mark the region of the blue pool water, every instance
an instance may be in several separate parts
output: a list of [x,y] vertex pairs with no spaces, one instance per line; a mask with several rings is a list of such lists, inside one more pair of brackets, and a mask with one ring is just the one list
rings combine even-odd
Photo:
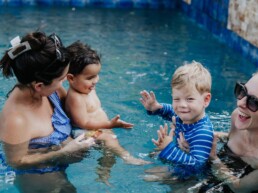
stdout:
[[[146,193],[159,192],[175,192],[185,184],[169,185],[153,182],[145,182],[142,178],[145,169],[162,164],[158,159],[148,157],[148,153],[152,151],[154,147],[150,138],[156,138],[156,131],[160,124],[165,123],[160,118],[147,116],[139,101],[139,92],[144,89],[153,90],[156,94],[157,99],[161,102],[171,103],[171,97],[170,78],[175,69],[186,61],[196,60],[204,64],[211,72],[213,78],[212,95],[212,101],[207,111],[211,118],[216,130],[228,131],[230,115],[236,104],[233,94],[234,85],[237,80],[246,81],[256,69],[255,65],[251,63],[233,50],[222,44],[204,29],[194,23],[181,13],[171,10],[147,10],[107,9],[37,8],[13,8],[1,7],[0,12],[0,54],[10,46],[9,41],[17,35],[23,35],[28,32],[40,28],[49,33],[55,32],[63,39],[63,43],[67,45],[77,40],[88,43],[102,55],[102,70],[100,76],[100,81],[96,88],[103,106],[110,118],[120,113],[122,119],[135,124],[134,128],[130,131],[119,129],[114,130],[123,146],[135,156],[154,162],[154,165],[142,166],[125,165],[119,157],[112,168],[109,180],[111,187],[96,181],[97,176],[96,171],[98,164],[97,160],[101,157],[102,153],[97,150],[91,150],[90,155],[81,162],[71,165],[67,171],[70,181],[76,186],[78,193],[91,192],[102,192],[123,193],[142,192]],[[5,80],[0,74],[0,108],[2,108],[5,101],[5,96],[15,83],[15,79]],[[4,177],[0,177],[0,192],[7,193],[18,193],[13,185],[4,182]]]

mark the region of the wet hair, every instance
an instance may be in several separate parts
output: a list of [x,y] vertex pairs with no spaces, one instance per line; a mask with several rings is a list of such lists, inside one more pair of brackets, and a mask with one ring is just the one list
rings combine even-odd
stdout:
[[69,57],[68,53],[66,49],[62,44],[60,38],[54,34],[48,36],[43,32],[36,31],[36,32],[29,33],[22,38],[20,43],[27,42],[31,48],[24,52],[21,51],[25,49],[21,46],[15,49],[11,52],[16,56],[12,59],[8,53],[11,50],[7,50],[4,55],[0,62],[0,68],[4,76],[8,78],[15,75],[18,81],[18,87],[27,86],[34,81],[38,82],[42,82],[46,85],[50,85],[53,80],[61,76],[64,70],[69,64]]
[[87,65],[94,64],[101,64],[100,57],[100,55],[88,45],[86,44],[81,43],[80,41],[76,41],[69,46],[67,48],[68,51],[70,56],[70,62],[69,71],[68,73],[75,75],[76,75],[80,74]]
[[185,86],[195,86],[195,87],[199,93],[203,94],[205,92],[211,92],[211,77],[210,73],[201,63],[194,61],[190,62],[192,63],[187,63],[182,66],[181,66],[173,73],[171,84],[172,88],[179,88],[179,89]]

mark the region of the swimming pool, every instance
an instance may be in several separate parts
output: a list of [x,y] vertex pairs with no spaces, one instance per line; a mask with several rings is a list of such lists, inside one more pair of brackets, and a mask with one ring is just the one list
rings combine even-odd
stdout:
[[[1,19],[0,52],[9,47],[9,41],[15,36],[24,34],[39,27],[48,33],[56,32],[63,40],[63,44],[68,45],[77,39],[87,43],[102,54],[102,70],[100,76],[100,81],[97,87],[98,94],[107,113],[111,117],[120,114],[122,119],[135,124],[134,128],[129,131],[118,129],[114,130],[123,146],[134,155],[154,162],[154,165],[142,166],[125,165],[119,157],[112,168],[109,180],[111,187],[94,180],[97,178],[96,169],[98,165],[98,160],[102,155],[100,151],[91,150],[89,157],[78,163],[71,165],[67,170],[70,181],[76,186],[79,193],[90,192],[110,192],[114,193],[127,192],[137,192],[141,191],[146,193],[159,192],[175,192],[177,189],[167,185],[154,182],[145,182],[142,178],[145,169],[162,164],[159,160],[148,157],[148,153],[154,148],[150,138],[156,138],[156,131],[163,120],[156,117],[148,117],[139,101],[141,89],[154,90],[159,101],[170,103],[171,99],[170,78],[175,69],[185,61],[195,60],[204,64],[211,72],[213,78],[212,95],[212,101],[207,111],[211,118],[216,130],[228,130],[230,114],[235,106],[235,100],[233,96],[234,83],[238,80],[247,80],[256,69],[255,65],[245,59],[233,50],[222,44],[207,31],[201,28],[181,13],[171,10],[100,9],[42,8],[6,8],[0,10]],[[14,78],[7,81],[0,76],[1,81],[0,90],[0,109],[5,102],[5,96],[15,82]],[[7,193],[14,193],[18,192],[13,185],[4,183],[0,178],[0,192]]]

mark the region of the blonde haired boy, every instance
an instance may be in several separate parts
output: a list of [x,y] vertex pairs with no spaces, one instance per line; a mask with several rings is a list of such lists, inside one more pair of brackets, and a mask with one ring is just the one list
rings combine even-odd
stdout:
[[173,74],[171,83],[172,89],[172,105],[170,104],[159,103],[156,99],[155,94],[151,91],[150,93],[144,90],[141,93],[142,98],[140,100],[149,115],[160,115],[163,119],[171,121],[173,116],[175,119],[175,130],[167,134],[167,125],[165,125],[163,129],[162,125],[158,133],[158,139],[152,141],[161,151],[159,155],[160,159],[175,163],[178,167],[173,169],[173,174],[182,173],[182,168],[186,168],[190,171],[188,166],[191,166],[191,171],[198,172],[200,168],[205,164],[208,159],[212,147],[213,135],[213,126],[209,118],[204,111],[209,104],[211,99],[211,76],[208,70],[200,63],[193,61],[193,62],[179,67]]

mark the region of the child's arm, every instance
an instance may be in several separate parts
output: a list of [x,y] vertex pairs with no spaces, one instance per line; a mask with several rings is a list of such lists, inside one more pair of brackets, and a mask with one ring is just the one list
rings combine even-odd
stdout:
[[74,125],[80,128],[85,129],[91,130],[104,129],[120,128],[124,128],[128,129],[133,127],[133,124],[129,123],[126,122],[121,120],[119,115],[110,120],[109,121],[105,113],[96,115],[97,116],[96,119],[91,119],[87,111],[88,108],[83,98],[81,97],[68,97],[66,100],[66,109],[69,113],[71,119]]
[[151,91],[149,94],[146,90],[140,92],[140,93],[142,97],[140,100],[143,105],[147,111],[147,114],[150,115],[156,115],[161,116],[164,120],[168,120],[171,121],[172,116],[175,116],[175,113],[173,109],[171,104],[159,103],[158,102],[156,99],[155,94]]

